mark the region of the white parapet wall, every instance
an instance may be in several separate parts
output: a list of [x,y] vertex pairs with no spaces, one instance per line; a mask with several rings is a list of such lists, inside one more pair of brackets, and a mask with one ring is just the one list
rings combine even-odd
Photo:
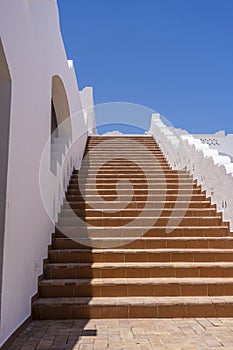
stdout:
[[[11,87],[10,108],[3,111],[5,115],[0,116],[10,123],[9,138],[9,153],[7,167],[7,185],[6,198],[0,203],[5,203],[5,226],[2,250],[0,256],[2,260],[1,306],[0,339],[0,347],[9,337],[31,314],[31,298],[37,292],[38,284],[38,277],[42,272],[42,260],[47,257],[51,234],[54,230],[54,221],[60,208],[73,166],[79,168],[82,159],[87,137],[87,123],[84,117],[82,102],[82,97],[79,91],[72,61],[67,61],[65,50],[60,31],[58,8],[55,0],[1,0],[0,9],[0,72],[3,65],[7,67],[5,76],[0,74],[1,93]],[[67,118],[69,124],[53,140],[53,144],[46,148],[44,147],[51,136],[51,99],[53,102],[59,125]],[[50,207],[45,209],[41,194],[41,187],[46,188],[46,200]],[[40,168],[42,156],[44,149],[44,170],[42,180],[40,178]],[[6,78],[12,83],[5,84]],[[68,147],[75,141],[72,149]],[[89,108],[91,103],[89,99]]]
[[[220,154],[230,156],[232,161],[233,161],[233,134],[228,134],[226,135],[225,131],[218,131],[218,132],[211,134],[191,134],[195,139],[199,139],[203,144],[207,144],[212,149],[216,149],[218,150]],[[182,134],[186,134],[191,135],[185,130],[176,128],[174,129],[176,133],[182,135]]]
[[84,118],[85,116],[85,122],[87,126],[88,131],[88,135],[96,135],[97,133],[96,129],[95,112],[94,107],[93,88],[91,87],[85,87],[84,89],[80,91],[80,95],[83,108]]
[[[159,114],[153,114],[152,116],[149,134],[153,135],[161,148],[167,160],[172,168],[178,170],[186,169],[197,181],[198,185],[201,185],[202,190],[206,192],[207,196],[211,198],[212,204],[216,204],[217,210],[223,213],[223,220],[230,222],[231,231],[233,231],[233,164],[230,157],[221,155],[218,150],[211,147],[206,143],[203,143],[202,140],[191,135],[186,132],[183,133],[167,124],[162,119]],[[229,153],[233,150],[229,148]]]
[[209,145],[211,149],[216,149],[222,154],[224,154],[230,156],[232,161],[233,161],[233,134],[231,134],[225,135],[225,131],[220,131],[213,134],[193,134],[193,138],[200,139],[203,144],[207,144]]

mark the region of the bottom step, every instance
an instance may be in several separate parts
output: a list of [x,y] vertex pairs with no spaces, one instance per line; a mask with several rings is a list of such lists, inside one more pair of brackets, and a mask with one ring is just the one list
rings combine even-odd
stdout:
[[233,317],[233,296],[222,296],[220,297],[128,297],[106,298],[97,297],[91,298],[42,298],[35,301],[33,305],[33,318],[37,320],[62,319],[88,319],[93,318],[97,319],[102,318],[164,318],[207,317]]

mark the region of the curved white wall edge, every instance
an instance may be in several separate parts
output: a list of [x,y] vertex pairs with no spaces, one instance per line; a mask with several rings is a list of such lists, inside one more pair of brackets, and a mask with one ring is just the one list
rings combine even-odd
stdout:
[[152,115],[151,124],[149,132],[156,140],[161,148],[163,153],[169,164],[172,168],[178,170],[187,169],[189,172],[201,187],[203,191],[206,191],[206,195],[211,198],[211,203],[216,205],[217,211],[222,213],[224,221],[230,222],[230,229],[233,233],[233,164],[229,156],[221,155],[218,150],[204,143],[199,139],[187,133],[183,134],[181,130],[177,133],[175,128],[165,125],[157,113],[156,116]]

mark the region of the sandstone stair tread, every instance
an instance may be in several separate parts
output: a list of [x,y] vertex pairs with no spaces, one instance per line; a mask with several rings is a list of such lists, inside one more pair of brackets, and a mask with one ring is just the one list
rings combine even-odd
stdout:
[[[164,263],[158,262],[140,262],[140,266],[141,268],[152,267],[157,267],[161,268],[168,267],[180,267],[184,268],[195,267],[221,267],[225,268],[229,267],[233,267],[233,262],[185,262],[187,263],[181,262],[175,262],[177,263],[171,262]],[[119,267],[126,268],[138,268],[138,262],[110,262],[92,263],[88,262],[90,263],[48,263],[44,266],[47,267],[58,268],[62,267],[66,268],[71,267],[75,267],[79,268],[83,267],[100,268],[121,268]]]
[[48,279],[40,281],[40,285],[73,285],[111,285],[115,286],[124,284],[125,285],[148,285],[153,284],[151,285],[166,284],[166,285],[173,284],[187,284],[191,285],[200,284],[233,284],[233,277],[221,278],[217,277],[213,278],[204,277],[200,278],[195,277],[189,278],[185,277],[185,278],[170,277],[164,278],[166,277],[160,278],[143,278],[109,278],[75,279]]
[[156,306],[156,304],[165,304],[169,305],[173,304],[198,304],[226,304],[228,303],[233,304],[233,296],[215,296],[209,297],[205,296],[185,297],[146,297],[112,297],[111,298],[105,297],[94,297],[90,298],[86,297],[78,298],[74,297],[60,298],[40,298],[36,300],[34,304],[35,306],[42,305],[48,305],[52,304],[56,306],[60,304],[64,304],[67,305],[71,304],[86,305],[108,305],[112,306],[119,305],[132,305],[139,304],[143,305]]

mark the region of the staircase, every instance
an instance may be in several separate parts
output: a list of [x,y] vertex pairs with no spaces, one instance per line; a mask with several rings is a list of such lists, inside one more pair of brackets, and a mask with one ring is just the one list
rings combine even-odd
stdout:
[[45,265],[43,277],[39,281],[39,298],[33,302],[33,319],[119,318],[155,317],[233,317],[233,242],[228,225],[222,221],[222,217],[193,179],[184,171],[175,171],[170,168],[155,141],[149,136],[122,136],[112,137],[94,136],[88,139],[86,150],[87,160],[84,160],[80,171],[74,171],[70,183]]

